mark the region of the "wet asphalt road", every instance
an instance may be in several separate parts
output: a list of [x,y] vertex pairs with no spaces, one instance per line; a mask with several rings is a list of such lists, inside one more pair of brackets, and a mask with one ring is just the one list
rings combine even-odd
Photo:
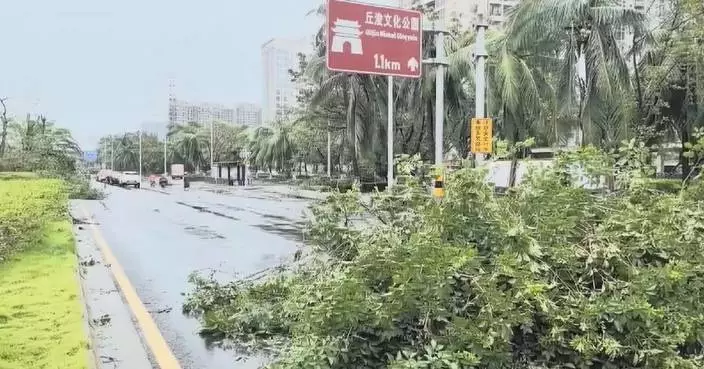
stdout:
[[[197,321],[181,314],[181,307],[185,297],[181,294],[190,290],[187,280],[189,274],[195,271],[207,272],[214,270],[218,279],[228,280],[249,275],[292,259],[301,242],[301,220],[310,200],[291,198],[255,190],[239,190],[227,195],[201,190],[184,191],[178,188],[172,190],[170,195],[144,190],[129,190],[107,187],[108,197],[100,202],[91,202],[89,210],[99,224],[103,235],[159,328],[174,354],[184,369],[257,368],[262,364],[260,359],[237,360],[241,354],[215,347],[208,347],[203,339],[197,335],[199,325]],[[156,312],[171,308],[168,312]]]

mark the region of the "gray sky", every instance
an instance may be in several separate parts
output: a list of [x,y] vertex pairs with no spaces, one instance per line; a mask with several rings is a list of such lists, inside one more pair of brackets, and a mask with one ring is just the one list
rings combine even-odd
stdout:
[[[28,111],[45,114],[60,125],[71,129],[85,150],[92,148],[99,137],[105,134],[137,129],[142,122],[167,121],[168,78],[174,78],[176,85],[175,92],[179,98],[233,104],[237,102],[261,103],[262,89],[261,44],[273,37],[295,38],[309,35],[318,28],[324,19],[304,15],[319,4],[322,0],[140,0],[103,1],[89,0],[6,0],[0,9],[0,96],[7,96],[11,113],[22,116]],[[393,0],[373,0],[368,2],[391,4]]]

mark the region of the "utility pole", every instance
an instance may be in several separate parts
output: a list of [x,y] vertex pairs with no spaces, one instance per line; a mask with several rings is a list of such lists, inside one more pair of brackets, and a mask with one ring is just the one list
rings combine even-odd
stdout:
[[[444,93],[445,67],[446,63],[444,45],[444,19],[438,19],[439,27],[438,27],[435,41],[436,45],[436,61],[437,65],[436,76],[436,100],[435,123],[435,166],[441,169],[443,162],[444,108]],[[436,0],[436,8],[440,1]]]
[[[443,166],[444,156],[444,118],[445,114],[444,103],[444,90],[445,74],[447,63],[445,52],[444,42],[446,30],[444,17],[438,14],[438,18],[433,21],[431,27],[424,30],[435,34],[435,43],[436,53],[435,58],[422,61],[427,64],[436,65],[436,102],[434,135],[435,137],[435,165],[437,173],[435,177],[432,191],[434,196],[439,199],[444,197],[444,170]],[[440,9],[443,5],[441,0],[435,0],[435,8]]]
[[210,166],[211,176],[212,176],[214,165],[214,122],[211,118],[210,131]]
[[[430,28],[424,28],[424,31],[430,32],[435,34],[435,43],[436,53],[435,58],[427,59],[422,62],[426,64],[436,65],[436,97],[435,124],[434,130],[435,132],[435,164],[440,170],[443,163],[444,155],[443,137],[444,133],[444,87],[446,67],[448,63],[446,59],[444,43],[445,31],[445,20],[441,15],[431,23]],[[444,1],[439,0],[435,0],[435,8],[440,9]]]
[[[487,1],[484,0],[480,6],[476,28],[475,57],[475,97],[475,118],[486,118],[485,108],[486,104],[486,62],[488,55],[486,48],[486,32],[488,25],[486,21],[488,8]],[[476,161],[479,162],[479,154],[477,154]]]
[[168,173],[167,168],[167,148],[168,136],[165,136],[164,139],[164,159],[163,157],[164,163],[164,175],[165,177]]
[[143,165],[142,160],[143,159],[142,152],[142,130],[141,128],[138,132],[139,136],[139,171],[138,169],[140,187],[141,189],[142,177],[142,169]]
[[330,129],[331,129],[329,121],[328,120],[327,129],[327,174],[328,178],[331,178],[331,133]]
[[115,171],[114,170],[114,137],[111,137],[111,170]]
[[394,159],[393,155],[394,151],[393,147],[394,141],[394,126],[393,117],[394,109],[393,86],[393,76],[389,75],[387,79],[387,99],[388,97],[387,106],[387,189],[390,189],[394,183]]

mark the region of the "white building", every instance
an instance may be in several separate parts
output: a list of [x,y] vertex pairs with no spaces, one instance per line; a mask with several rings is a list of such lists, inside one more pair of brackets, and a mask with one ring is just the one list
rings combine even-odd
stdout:
[[254,104],[244,104],[238,104],[236,108],[235,122],[238,124],[248,126],[256,126],[261,125],[262,121],[262,110],[258,105]]
[[306,39],[288,39],[276,38],[268,41],[261,47],[264,77],[264,89],[262,119],[267,124],[279,120],[286,119],[296,106],[298,89],[288,70],[297,70],[299,65],[298,53],[309,54],[312,50],[312,44]]
[[258,106],[251,104],[240,104],[234,107],[225,106],[220,104],[193,102],[183,100],[179,100],[172,96],[169,99],[169,124],[185,124],[189,122],[195,122],[205,125],[215,121],[233,124],[248,125],[248,126],[261,124],[261,110]]
[[[635,9],[636,10],[645,13],[647,20],[646,28],[653,32],[659,28],[660,28],[661,24],[671,13],[671,9],[669,4],[669,0],[621,0],[619,5]],[[621,29],[616,31],[614,36],[619,43],[622,51],[627,51],[632,45],[632,40],[633,34],[627,29],[623,27]]]
[[427,5],[432,7],[438,12],[438,16],[444,20],[446,27],[452,26],[453,22],[458,21],[461,29],[474,29],[480,14],[485,15],[487,12],[489,17],[487,22],[489,26],[500,26],[505,22],[510,11],[520,0],[419,0],[399,0],[399,6],[406,8],[419,5]]

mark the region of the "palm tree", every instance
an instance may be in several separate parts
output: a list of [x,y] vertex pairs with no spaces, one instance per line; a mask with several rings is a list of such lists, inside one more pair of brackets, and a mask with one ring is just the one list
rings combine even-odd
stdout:
[[250,142],[249,148],[254,165],[260,168],[267,168],[271,171],[272,168],[289,173],[296,149],[293,140],[293,124],[288,124],[279,122],[270,127],[258,127],[253,133]]
[[[560,106],[567,107],[566,113],[576,115],[579,129],[579,140],[582,144],[594,141],[594,133],[591,128],[592,117],[590,115],[601,101],[609,100],[621,91],[618,86],[629,86],[629,74],[626,61],[619,49],[615,34],[617,30],[628,29],[637,34],[645,34],[644,22],[645,18],[644,14],[632,8],[617,5],[615,1],[607,0],[524,0],[515,8],[506,27],[506,41],[508,50],[519,55],[529,55],[537,65],[556,64],[559,68],[556,93]],[[578,89],[577,109],[576,114],[573,109],[575,105],[574,90]]]
[[198,123],[190,122],[184,125],[175,125],[170,127],[167,136],[172,143],[175,153],[184,160],[186,164],[197,171],[205,164],[209,154],[209,148],[210,132]]
[[55,169],[66,172],[71,171],[75,168],[75,162],[80,158],[82,151],[68,129],[58,127],[41,115],[35,121],[28,115],[26,121],[13,123],[7,128],[11,138],[10,147],[16,148],[25,168],[34,170],[49,169]]

